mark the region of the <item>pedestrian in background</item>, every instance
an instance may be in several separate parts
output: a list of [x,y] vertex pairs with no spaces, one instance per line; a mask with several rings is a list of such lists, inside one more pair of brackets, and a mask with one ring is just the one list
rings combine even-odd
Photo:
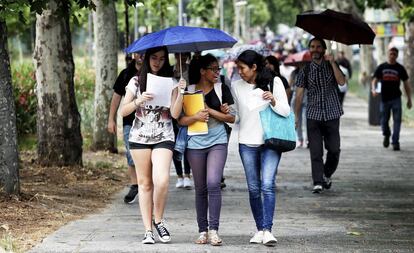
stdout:
[[[142,60],[143,58],[141,54],[135,53],[134,52],[132,61],[128,65],[126,69],[122,70],[117,78],[115,83],[113,87],[114,92],[111,101],[108,119],[108,123],[107,128],[109,133],[116,134],[117,130],[116,116],[122,97],[125,96],[126,91],[125,89],[128,83],[133,77],[137,75],[142,65]],[[130,153],[128,140],[131,127],[133,122],[135,118],[135,112],[132,113],[124,117],[123,118],[123,139],[126,151],[126,155],[128,167],[128,174],[130,178],[130,187],[128,192],[124,198],[124,202],[130,204],[136,201],[138,192],[137,178],[134,163]]]
[[[176,188],[180,188],[191,189],[193,185],[191,178],[191,169],[185,154],[185,151],[182,156],[182,160],[177,158],[180,156],[173,155],[173,161],[177,176]],[[184,79],[188,85],[189,83],[189,61],[191,57],[191,53],[175,53],[175,64],[173,70],[173,75],[176,82],[178,83],[181,78],[185,78]],[[173,119],[173,123],[174,131],[176,138],[178,134],[180,126],[177,121],[178,120]]]
[[[298,118],[296,129],[297,139],[297,147],[308,147],[307,135],[306,128],[306,119],[307,97],[307,93],[305,89],[303,96],[300,110],[298,115],[296,115]],[[294,71],[293,70],[290,76],[289,82],[292,92],[292,98],[290,102],[291,107],[294,111],[296,99],[296,87],[295,83],[296,83],[297,76],[301,68],[303,68],[305,64],[303,63],[296,67]]]
[[407,100],[407,108],[411,109],[412,105],[411,94],[411,89],[408,80],[408,75],[405,68],[396,61],[398,56],[398,49],[394,47],[388,50],[388,61],[379,65],[375,71],[371,85],[372,95],[376,97],[379,93],[376,88],[377,83],[380,82],[381,104],[380,102],[381,124],[382,132],[384,137],[383,141],[383,145],[386,149],[389,146],[390,142],[391,131],[389,125],[389,121],[392,111],[393,119],[393,125],[392,140],[393,150],[398,151],[400,150],[400,144],[399,139],[401,126],[402,112],[402,106],[400,84],[402,80],[403,82]]
[[199,233],[199,237],[196,241],[197,244],[205,244],[209,242],[214,246],[219,246],[223,243],[218,233],[222,199],[222,197],[220,185],[227,156],[228,148],[228,139],[225,127],[224,122],[234,123],[234,115],[229,113],[228,106],[234,103],[233,101],[230,90],[225,84],[220,84],[220,91],[216,92],[215,85],[219,81],[220,70],[218,60],[210,53],[190,62],[193,66],[189,68],[195,72],[190,72],[190,80],[196,80],[196,85],[191,85],[193,91],[200,90],[204,93],[205,104],[206,108],[191,116],[181,116],[178,124],[188,126],[198,121],[207,122],[208,126],[208,133],[203,135],[193,135],[188,139],[186,155],[192,169],[194,182],[197,219]]
[[282,81],[288,98],[288,102],[292,101],[291,100],[292,91],[286,78],[281,75],[280,70],[280,63],[278,59],[274,56],[270,55],[270,56],[265,57],[265,67],[271,70],[273,77],[278,76]]
[[[343,110],[338,97],[338,85],[345,85],[345,77],[334,60],[333,55],[328,55],[324,58],[326,49],[326,45],[323,39],[315,37],[309,41],[308,47],[311,55],[312,61],[300,70],[296,80],[296,103],[295,107],[296,119],[296,128],[298,124],[298,117],[303,99],[304,89],[306,89],[308,98],[307,113],[307,130],[311,161],[313,185],[312,193],[320,193],[325,189],[330,189],[332,184],[331,177],[336,170],[339,162],[340,152],[340,136],[339,132],[340,118],[343,114]],[[326,160],[324,164],[324,148],[327,150]]]
[[[281,158],[281,153],[264,146],[263,130],[261,124],[259,112],[269,106],[277,113],[285,117],[290,114],[290,108],[284,86],[281,81],[274,82],[270,70],[265,67],[263,56],[252,50],[246,50],[237,57],[237,63],[238,71],[242,79],[232,83],[232,92],[235,103],[236,121],[239,125],[239,133],[238,137],[239,147],[239,152],[245,172],[249,194],[250,207],[256,224],[257,231],[250,240],[250,243],[262,243],[267,246],[274,246],[277,241],[272,233],[273,221],[276,203],[276,188],[275,184],[278,166]],[[253,89],[261,89],[263,92],[262,98],[269,101],[269,105],[263,106],[250,110],[248,106],[248,99],[251,95]],[[272,93],[270,85],[273,82],[273,91]],[[274,80],[280,80],[277,76]]]
[[177,89],[184,89],[186,85],[184,81],[179,83],[179,86],[173,90],[171,100],[171,108],[156,106],[146,105],[146,102],[153,99],[153,94],[146,92],[147,82],[147,74],[150,73],[159,76],[168,77],[172,77],[172,69],[169,63],[168,56],[168,52],[166,47],[150,48],[146,51],[142,67],[139,76],[132,78],[126,88],[126,94],[122,109],[122,115],[125,116],[136,110],[135,118],[129,136],[129,141],[130,151],[136,167],[136,171],[139,189],[139,205],[144,226],[145,232],[142,244],[153,244],[155,243],[152,227],[156,228],[160,242],[170,242],[171,237],[163,218],[168,193],[169,177],[175,139],[172,122],[172,118],[178,118],[182,109],[182,95]]
[[341,105],[343,105],[344,98],[346,94],[347,90],[348,82],[352,77],[352,67],[350,62],[346,57],[344,51],[339,51],[339,53],[336,61],[340,68],[341,72],[345,75],[346,81],[346,85],[342,86],[338,86],[339,91],[338,94],[340,101]]

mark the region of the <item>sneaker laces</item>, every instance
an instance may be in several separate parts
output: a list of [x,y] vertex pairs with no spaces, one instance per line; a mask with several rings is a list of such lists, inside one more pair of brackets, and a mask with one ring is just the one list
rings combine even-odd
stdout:
[[147,230],[149,231],[146,231],[144,235],[144,239],[148,238],[149,237],[153,238],[154,236],[152,231],[151,230]]
[[161,220],[160,223],[156,224],[157,229],[159,233],[162,237],[164,236],[168,236],[169,234],[169,233],[166,227],[165,222],[164,220]]

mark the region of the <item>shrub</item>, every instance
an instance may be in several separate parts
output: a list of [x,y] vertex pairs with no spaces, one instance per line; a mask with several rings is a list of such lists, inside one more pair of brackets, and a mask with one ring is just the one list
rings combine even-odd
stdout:
[[16,120],[18,135],[32,134],[36,132],[37,103],[37,99],[35,89],[36,81],[34,68],[32,63],[28,62],[25,62],[21,64],[12,65],[12,82],[14,89],[13,93],[14,97],[16,112]]

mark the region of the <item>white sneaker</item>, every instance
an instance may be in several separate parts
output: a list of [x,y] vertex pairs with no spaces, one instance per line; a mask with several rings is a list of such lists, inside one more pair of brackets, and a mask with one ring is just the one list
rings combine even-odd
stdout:
[[150,230],[148,231],[146,231],[144,235],[144,237],[142,241],[143,244],[154,244],[155,242],[154,235],[152,231]]
[[192,182],[190,178],[188,177],[184,177],[183,184],[184,188],[189,189],[191,189],[193,185],[192,186]]
[[270,231],[266,230],[264,231],[263,240],[263,244],[266,246],[275,246],[277,242],[277,240]]
[[183,188],[184,186],[184,179],[182,178],[178,178],[176,184],[176,188]]
[[263,231],[260,231],[256,232],[254,236],[250,239],[250,243],[259,244],[263,243],[263,239],[264,233]]

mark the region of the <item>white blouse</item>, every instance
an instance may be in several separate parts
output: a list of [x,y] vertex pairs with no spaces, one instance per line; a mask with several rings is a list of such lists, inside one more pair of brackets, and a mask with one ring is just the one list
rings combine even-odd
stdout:
[[263,134],[259,112],[263,110],[269,105],[273,110],[275,112],[282,116],[287,117],[290,113],[290,108],[284,86],[280,78],[275,76],[273,87],[273,94],[275,101],[275,106],[272,106],[269,100],[269,104],[250,110],[247,105],[247,101],[253,90],[256,85],[248,83],[242,79],[233,82],[231,86],[233,98],[235,103],[234,108],[236,112],[236,118],[235,123],[239,123],[239,129],[238,140],[240,144],[255,145],[260,145],[264,143]]

